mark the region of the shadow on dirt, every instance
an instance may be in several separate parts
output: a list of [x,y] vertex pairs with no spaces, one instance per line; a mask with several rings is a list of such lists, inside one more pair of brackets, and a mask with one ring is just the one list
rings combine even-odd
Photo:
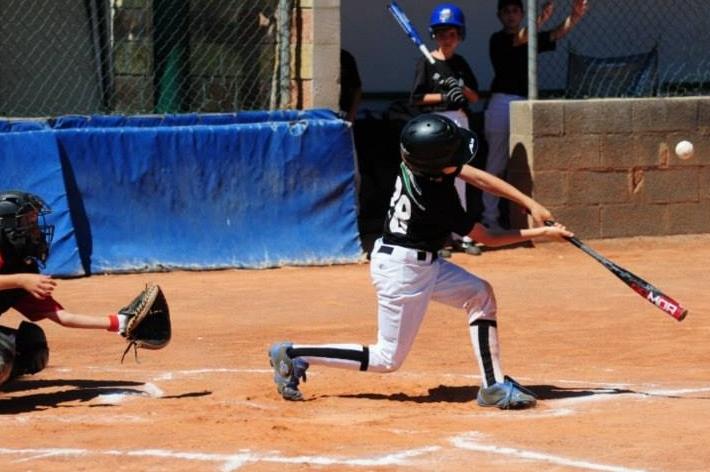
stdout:
[[[404,393],[383,394],[371,393],[336,395],[341,398],[353,398],[421,403],[465,403],[475,401],[479,388],[468,386],[450,386],[440,385],[437,387],[429,389],[427,394],[421,395],[412,395]],[[687,399],[710,399],[710,397],[692,397],[658,393],[637,391],[621,388],[565,388],[552,385],[525,385],[527,389],[531,390],[539,400],[555,400],[586,397],[601,395],[605,396],[612,395],[638,395],[652,397]]]
[[[26,392],[43,389],[53,389],[62,388],[61,390],[43,393],[31,393],[27,395],[0,398],[0,415],[4,415],[38,411],[54,408],[69,408],[77,406],[64,403],[91,401],[101,396],[115,395],[136,396],[150,396],[143,388],[144,382],[126,381],[74,379],[36,380],[19,378],[4,385],[0,393]],[[210,395],[211,391],[201,391],[169,396],[162,396],[158,399],[175,399]],[[105,407],[116,406],[110,402],[89,405],[92,407]]]

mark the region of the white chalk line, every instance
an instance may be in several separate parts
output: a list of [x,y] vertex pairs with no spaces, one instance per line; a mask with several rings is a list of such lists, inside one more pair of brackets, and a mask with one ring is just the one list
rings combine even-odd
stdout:
[[[402,466],[410,465],[413,459],[421,458],[435,452],[440,462],[443,448],[439,446],[424,446],[424,447],[367,457],[344,457],[309,455],[287,456],[276,453],[261,453],[245,450],[232,454],[189,452],[159,449],[127,450],[96,450],[73,448],[31,448],[22,449],[0,448],[0,455],[22,456],[13,463],[22,463],[57,457],[82,457],[109,456],[142,457],[201,462],[213,462],[221,465],[220,470],[224,472],[232,472],[248,464],[261,463],[273,463],[305,465],[367,467]],[[486,444],[480,441],[481,435],[477,433],[467,433],[449,438],[449,443],[456,449],[475,452],[487,455],[491,454],[523,460],[605,472],[644,472],[644,469],[637,469],[616,465],[605,464],[532,450]]]
[[14,460],[15,463],[29,462],[54,457],[80,457],[105,456],[142,457],[220,463],[222,472],[230,472],[238,469],[247,464],[264,462],[288,464],[309,464],[325,466],[336,465],[363,467],[392,466],[408,465],[412,459],[440,450],[439,446],[429,446],[420,448],[407,450],[376,456],[353,458],[310,455],[286,456],[275,453],[258,453],[246,450],[233,454],[186,452],[158,449],[131,450],[127,451],[113,450],[93,450],[76,448],[28,448],[22,449],[0,448],[0,455],[19,456],[28,456]]
[[473,433],[467,433],[465,434],[451,438],[450,441],[455,447],[466,450],[515,458],[530,461],[540,462],[583,469],[610,472],[645,472],[645,469],[636,469],[615,465],[611,465],[570,458],[537,451],[509,447],[505,447],[481,443],[478,439],[480,435]]

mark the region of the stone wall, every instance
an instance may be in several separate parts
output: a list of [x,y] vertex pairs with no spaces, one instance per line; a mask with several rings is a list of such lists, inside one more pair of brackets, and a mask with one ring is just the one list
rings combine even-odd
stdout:
[[[710,97],[638,99],[605,99],[554,101],[522,101],[511,104],[511,160],[509,168],[509,180],[550,209],[559,221],[563,222],[581,237],[602,238],[644,235],[662,235],[710,232]],[[695,143],[695,156],[688,160],[680,160],[674,153],[675,143],[685,139]],[[511,210],[513,224],[522,224],[519,211]]]
[[339,82],[340,64],[340,0],[301,0],[294,16],[295,25],[292,29],[292,59],[291,68],[293,76],[292,85],[292,105],[296,108],[329,108],[337,111],[340,88]]

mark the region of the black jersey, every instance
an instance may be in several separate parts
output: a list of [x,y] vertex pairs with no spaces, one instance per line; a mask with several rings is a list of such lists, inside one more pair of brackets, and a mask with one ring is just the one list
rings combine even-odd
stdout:
[[[514,45],[515,34],[499,31],[490,36],[489,47],[490,58],[494,69],[494,78],[491,85],[491,92],[510,94],[527,97],[528,93],[528,44]],[[557,45],[551,38],[551,31],[538,32],[538,52],[553,51]]]
[[442,248],[452,231],[462,236],[468,234],[475,224],[475,218],[468,214],[462,207],[454,185],[455,176],[446,176],[438,178],[430,178],[416,175],[402,163],[385,221],[383,243],[434,252]]
[[[434,78],[435,73],[440,70],[426,60],[423,56],[416,65],[415,77],[410,99],[412,104],[415,105],[428,93],[440,93],[444,92]],[[460,85],[465,86],[477,92],[479,87],[477,80],[469,65],[463,57],[455,53],[450,59],[443,61],[436,59],[437,63],[444,63],[454,78],[458,80]],[[454,110],[460,108],[454,107],[448,107],[443,103],[433,105],[419,106],[422,112],[428,112]]]

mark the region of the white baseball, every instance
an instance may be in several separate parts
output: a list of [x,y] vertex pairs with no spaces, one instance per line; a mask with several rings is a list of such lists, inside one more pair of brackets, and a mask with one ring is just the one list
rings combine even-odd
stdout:
[[675,148],[675,152],[677,156],[681,159],[685,160],[691,158],[694,152],[694,146],[690,141],[684,140],[679,142],[678,142]]

